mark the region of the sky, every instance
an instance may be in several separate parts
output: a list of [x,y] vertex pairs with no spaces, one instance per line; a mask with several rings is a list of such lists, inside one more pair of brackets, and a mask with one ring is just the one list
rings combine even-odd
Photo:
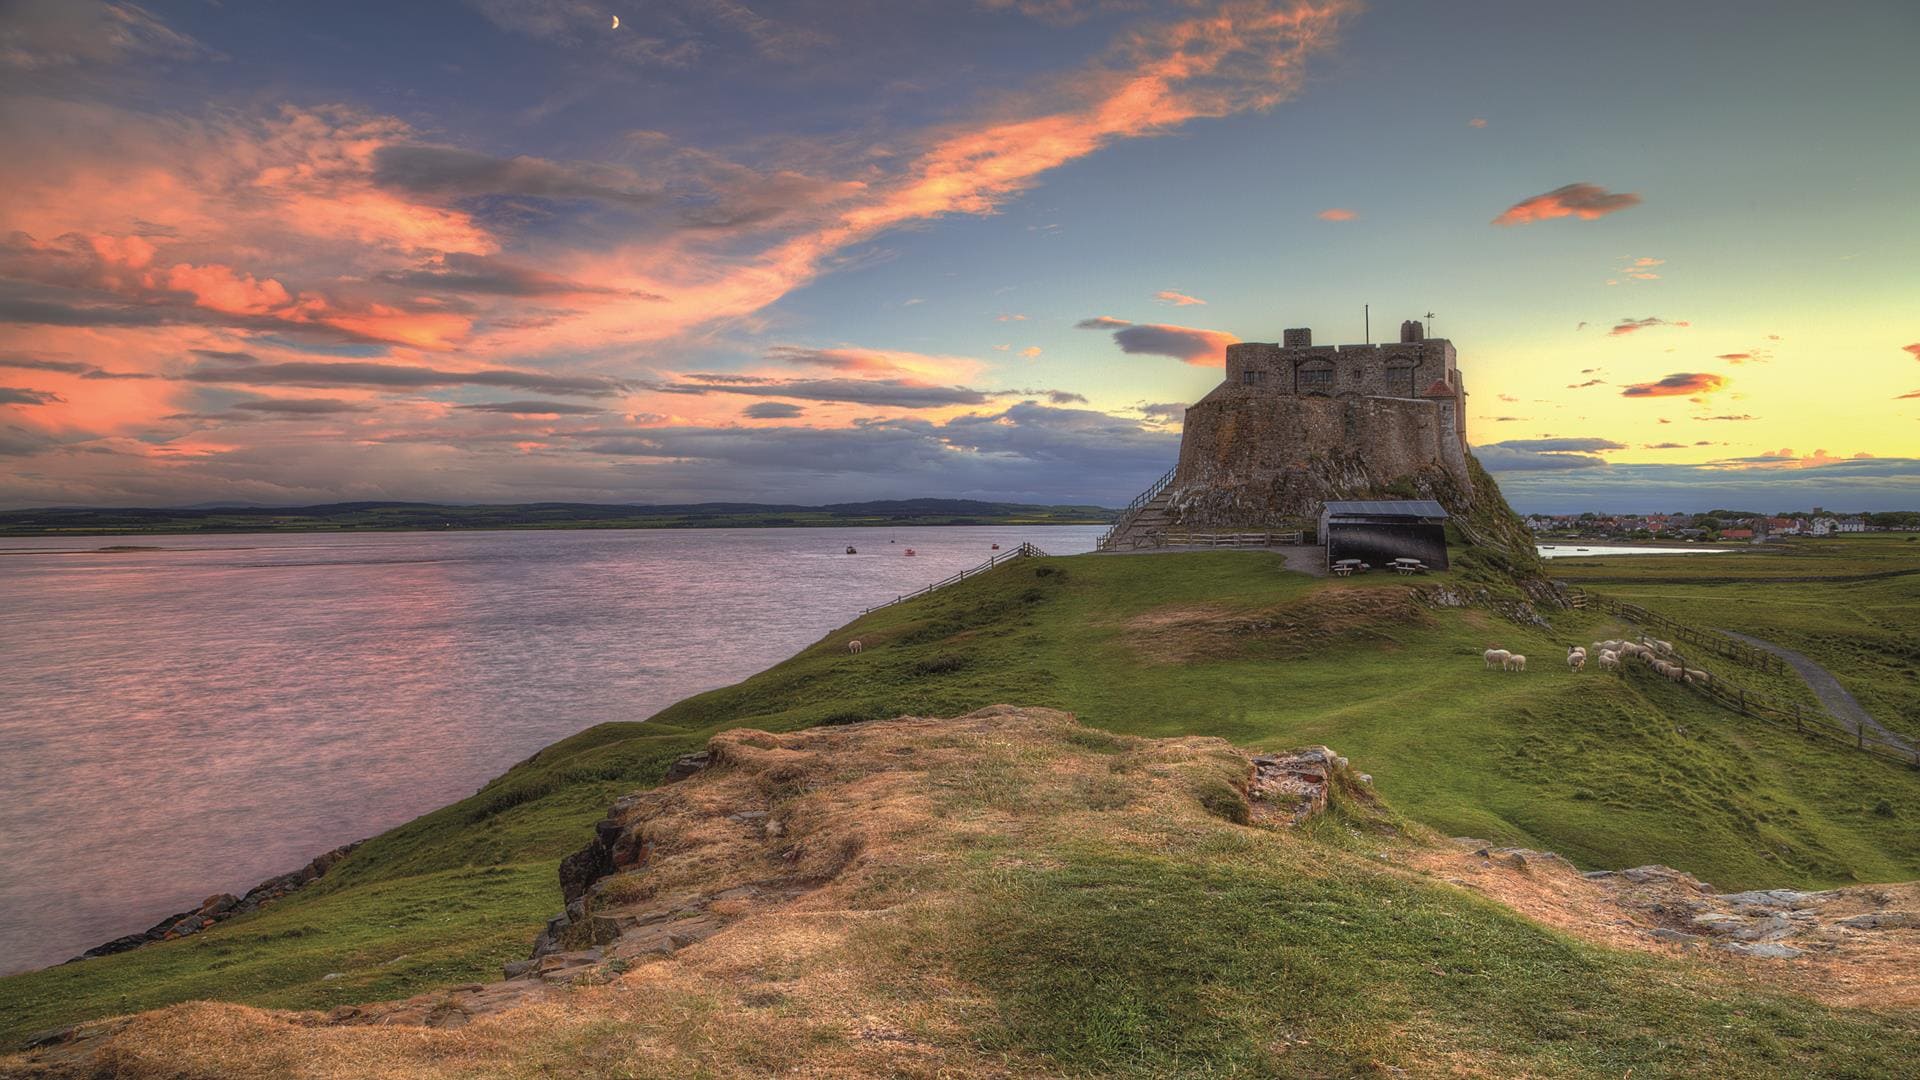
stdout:
[[1473,448],[1520,511],[1920,508],[1920,65],[1920,7],[1909,0],[1620,2],[1268,0],[416,0],[406,3],[0,1],[0,506],[294,504],[355,500],[813,503],[922,496],[1122,505],[1175,461],[1183,408],[1217,384],[1225,345],[1310,326],[1322,344],[1389,338],[1412,316],[1459,348]]

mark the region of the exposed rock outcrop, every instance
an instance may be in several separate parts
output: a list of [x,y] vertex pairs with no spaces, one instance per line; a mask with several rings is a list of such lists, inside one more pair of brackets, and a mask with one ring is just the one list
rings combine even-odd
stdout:
[[158,941],[170,940],[199,932],[221,921],[250,913],[320,878],[364,841],[355,841],[320,855],[299,869],[267,879],[238,897],[224,893],[210,896],[194,909],[170,915],[142,933],[126,935],[90,949],[67,963],[124,952]]

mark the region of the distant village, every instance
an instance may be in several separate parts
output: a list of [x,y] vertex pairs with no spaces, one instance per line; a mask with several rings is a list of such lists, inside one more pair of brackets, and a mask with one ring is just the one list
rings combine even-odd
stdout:
[[1789,537],[1822,537],[1920,528],[1920,512],[1904,511],[1858,514],[1836,514],[1817,507],[1811,511],[1769,516],[1729,510],[1712,510],[1697,514],[1659,513],[1640,515],[1614,515],[1590,513],[1556,515],[1530,514],[1523,519],[1535,534],[1559,537],[1764,543]]

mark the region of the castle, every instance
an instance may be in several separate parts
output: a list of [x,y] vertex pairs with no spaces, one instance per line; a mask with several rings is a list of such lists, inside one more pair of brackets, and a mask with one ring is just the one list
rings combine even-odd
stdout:
[[1130,510],[1111,536],[1123,544],[1160,530],[1285,529],[1316,518],[1327,500],[1430,496],[1474,488],[1466,439],[1465,388],[1451,341],[1427,337],[1421,321],[1402,322],[1398,343],[1315,346],[1310,328],[1285,329],[1280,343],[1243,342],[1227,347],[1225,380],[1186,411],[1178,465]]

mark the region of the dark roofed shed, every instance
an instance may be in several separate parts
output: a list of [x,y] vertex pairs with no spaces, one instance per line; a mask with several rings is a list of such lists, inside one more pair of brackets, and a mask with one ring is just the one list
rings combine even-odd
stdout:
[[1319,541],[1326,546],[1329,566],[1341,559],[1359,559],[1381,569],[1396,558],[1416,558],[1430,569],[1443,570],[1449,566],[1445,534],[1446,509],[1434,500],[1358,500],[1326,502],[1319,520]]

